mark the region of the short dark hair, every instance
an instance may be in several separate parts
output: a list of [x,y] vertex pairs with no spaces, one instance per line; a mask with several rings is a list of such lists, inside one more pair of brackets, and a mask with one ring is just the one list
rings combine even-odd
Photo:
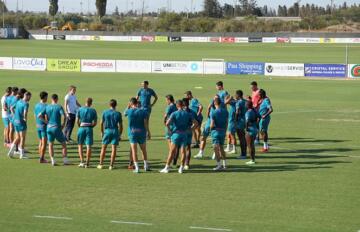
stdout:
[[53,101],[58,100],[58,95],[56,94],[52,94],[51,98],[53,99],[51,100],[55,100]]
[[12,92],[16,92],[20,89],[18,87],[12,87]]
[[113,108],[115,108],[117,105],[117,101],[115,99],[111,99],[109,103],[109,105]]
[[253,86],[257,86],[258,85],[256,81],[252,81],[251,84]]
[[236,93],[237,96],[242,97],[243,97],[243,91],[241,90],[237,90]]
[[170,95],[166,95],[166,99],[167,99],[171,102],[173,103],[175,101],[173,95],[169,94]]
[[31,96],[32,95],[31,92],[27,92],[24,94],[24,98],[26,96]]
[[266,96],[266,91],[262,89],[260,89],[259,92],[259,94],[261,98],[265,98],[267,95]]
[[218,86],[223,86],[223,82],[221,81],[219,81],[215,84]]
[[188,107],[189,105],[189,99],[187,98],[183,98],[182,101],[184,102],[184,106]]
[[253,105],[252,101],[247,101],[246,103],[246,107],[249,109],[253,109]]
[[186,91],[185,94],[188,95],[192,95],[192,92],[190,91]]
[[72,85],[70,85],[69,88],[69,90],[76,89],[76,86]]
[[215,98],[214,101],[215,106],[216,105],[220,105],[221,103],[221,102],[220,98]]
[[89,97],[86,99],[86,103],[89,105],[92,105],[93,101],[93,99]]
[[43,100],[48,97],[48,93],[44,91],[40,92],[40,96],[39,94],[41,100]]
[[19,91],[20,94],[23,95],[28,91],[24,88],[21,88]]
[[178,105],[182,107],[184,106],[184,102],[181,100],[177,100],[176,103],[176,105]]
[[145,85],[149,85],[149,81],[145,81],[143,82]]
[[138,104],[138,100],[137,99],[133,97],[133,98],[130,99],[130,103],[134,105],[137,105]]
[[12,92],[12,87],[7,87],[5,90],[6,93],[8,94]]

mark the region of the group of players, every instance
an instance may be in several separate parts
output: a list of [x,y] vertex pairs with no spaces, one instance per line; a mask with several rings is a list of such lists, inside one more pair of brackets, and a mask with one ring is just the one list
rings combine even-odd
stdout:
[[[165,96],[167,105],[164,116],[164,123],[166,130],[165,136],[168,142],[169,151],[165,166],[160,172],[169,173],[172,162],[175,166],[180,155],[180,166],[177,172],[182,173],[190,168],[191,148],[200,148],[199,153],[193,157],[199,159],[203,158],[207,139],[211,137],[214,152],[212,157],[216,162],[216,167],[212,170],[219,171],[226,169],[226,153],[236,154],[236,135],[239,140],[241,153],[238,159],[247,159],[247,151],[252,159],[245,164],[251,165],[255,164],[255,144],[260,136],[264,141],[263,153],[269,150],[267,130],[270,122],[270,115],[273,111],[270,100],[263,89],[259,89],[256,82],[251,83],[252,96],[244,98],[242,90],[236,91],[234,96],[230,96],[224,89],[223,81],[216,82],[217,93],[210,102],[206,110],[206,120],[202,128],[204,106],[193,95],[191,91],[186,92],[184,98],[176,101],[172,95]],[[54,167],[56,163],[54,156],[54,144],[56,139],[62,146],[63,165],[68,165],[69,161],[67,157],[67,144],[72,142],[71,135],[75,122],[78,126],[77,140],[80,162],[79,167],[89,168],[92,154],[93,138],[93,129],[97,124],[97,112],[92,106],[93,98],[87,98],[84,107],[80,105],[76,98],[76,86],[70,86],[69,91],[65,98],[64,108],[58,102],[58,94],[51,95],[51,104],[47,104],[49,96],[47,92],[40,92],[40,102],[35,105],[34,112],[39,143],[38,151],[40,156],[39,163],[51,163]],[[147,154],[146,142],[151,139],[149,123],[152,108],[156,104],[158,97],[153,89],[149,88],[149,81],[143,81],[136,97],[131,98],[123,115],[128,118],[128,136],[130,144],[130,159],[129,169],[136,173],[140,172],[139,162],[137,152],[139,147],[142,153],[144,171],[150,170]],[[2,109],[2,119],[4,123],[4,145],[9,148],[8,155],[11,159],[18,152],[20,159],[27,159],[25,148],[29,104],[32,94],[24,88],[8,87],[1,99]],[[109,109],[104,111],[102,115],[100,125],[102,144],[98,169],[104,169],[104,160],[108,145],[111,145],[111,155],[109,169],[114,169],[117,148],[123,132],[123,125],[122,114],[116,110],[117,100],[111,99],[109,103]],[[47,144],[50,158],[50,162],[45,159]],[[228,138],[228,144],[225,150],[224,146],[226,137]],[[86,159],[83,154],[84,146],[86,146]]]

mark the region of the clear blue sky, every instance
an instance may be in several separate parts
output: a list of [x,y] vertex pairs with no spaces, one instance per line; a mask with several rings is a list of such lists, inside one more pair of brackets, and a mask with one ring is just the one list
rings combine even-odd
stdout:
[[[193,7],[197,10],[202,9],[203,0],[145,0],[146,11],[155,11],[160,8],[167,7],[169,2],[171,2],[171,9],[176,11],[185,10],[185,8],[190,9],[191,3],[193,1]],[[48,0],[5,0],[8,6],[11,10],[15,10],[18,1],[18,6],[20,10],[39,11],[47,11],[48,7]],[[71,12],[80,12],[81,8],[81,1],[83,8],[83,12],[87,12],[89,8],[91,12],[95,12],[95,0],[59,0],[60,11]],[[124,11],[132,9],[138,10],[141,9],[142,2],[143,0],[108,0],[107,12],[109,13],[113,12],[116,6],[118,6],[120,11]],[[264,0],[258,0],[258,5],[261,6],[266,4],[276,9],[279,4],[285,5],[292,5],[296,0],[270,0],[272,1]],[[311,3],[315,3],[321,5],[325,5],[330,3],[330,0],[302,0],[300,4]],[[233,4],[235,0],[219,0],[222,4],[225,3]],[[359,0],[347,0],[347,4],[359,3]],[[345,1],[334,0],[335,4],[341,4]]]

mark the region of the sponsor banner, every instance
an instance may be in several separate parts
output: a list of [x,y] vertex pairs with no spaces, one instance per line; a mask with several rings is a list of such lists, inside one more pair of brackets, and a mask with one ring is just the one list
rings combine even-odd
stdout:
[[181,37],[169,37],[169,42],[181,42]]
[[194,43],[198,42],[200,43],[203,42],[209,42],[209,37],[182,37],[182,42],[196,42]]
[[54,39],[53,35],[40,35],[30,34],[29,38],[31,39],[40,40],[52,40]]
[[346,65],[340,64],[305,64],[305,67],[304,72],[306,77],[345,77],[346,75]]
[[155,42],[168,42],[168,37],[166,36],[155,36]]
[[277,43],[289,43],[290,42],[290,38],[284,37],[278,37],[277,39]]
[[360,64],[349,64],[348,67],[348,71],[349,77],[354,78],[360,78]]
[[290,40],[291,43],[306,43],[306,38],[295,37],[291,37]]
[[249,38],[247,37],[235,37],[235,43],[248,43],[249,42]]
[[218,37],[209,37],[209,42],[220,42],[220,39],[222,38]]
[[235,37],[221,37],[220,40],[221,43],[235,43]]
[[91,36],[83,35],[66,35],[66,40],[82,41],[89,41],[91,40]]
[[115,60],[81,60],[81,72],[116,72],[116,64]]
[[268,76],[290,76],[288,77],[297,76],[304,76],[304,64],[295,63],[289,64],[291,63],[265,63],[265,75]]
[[154,42],[155,40],[155,36],[142,36],[141,39],[142,42]]
[[224,74],[225,68],[225,62],[216,62],[206,61],[204,62],[203,63],[203,74]]
[[335,42],[333,38],[320,38],[320,43],[334,43]]
[[80,72],[81,70],[81,63],[80,59],[48,59],[47,62],[47,70],[50,71],[73,72]]
[[152,71],[152,66],[151,61],[132,60],[117,60],[116,63],[116,72],[131,73],[151,73]]
[[248,39],[249,43],[261,43],[262,41],[262,37],[249,37]]
[[13,69],[16,70],[23,70],[40,71],[44,71],[46,70],[47,62],[45,58],[13,58]]
[[227,62],[226,65],[226,74],[239,75],[243,74],[246,75],[264,75],[264,69],[265,65],[264,63],[252,62]]
[[277,42],[277,38],[275,37],[263,37],[262,40],[263,43],[276,43]]
[[103,36],[102,36],[94,35],[96,36],[91,36],[91,40],[98,41],[99,41],[103,40]]
[[201,74],[203,70],[202,69],[202,62],[198,62],[174,61],[153,61],[152,64],[152,72],[157,73],[178,73]]
[[53,39],[56,40],[66,40],[66,36],[64,35],[53,35]]
[[305,44],[306,43],[320,43],[321,41],[321,39],[319,38],[306,38]]
[[12,69],[13,67],[13,58],[9,57],[0,57],[0,69]]
[[350,43],[360,43],[360,38],[350,38]]

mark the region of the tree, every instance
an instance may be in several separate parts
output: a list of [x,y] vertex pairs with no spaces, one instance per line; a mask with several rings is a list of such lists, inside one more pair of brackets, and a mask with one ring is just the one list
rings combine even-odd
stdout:
[[204,10],[203,12],[206,17],[219,18],[223,17],[222,16],[222,11],[220,3],[216,0],[205,0],[204,3]]
[[4,13],[8,12],[8,10],[4,2],[2,0],[0,3],[0,13],[6,12]]
[[233,6],[229,4],[225,3],[223,7],[223,15],[226,17],[233,17],[235,12],[233,11],[235,10]]
[[120,15],[118,6],[117,5],[113,14],[115,16],[119,16]]
[[104,15],[105,17],[106,12],[107,0],[96,0],[96,4],[97,14],[99,17],[100,20]]
[[59,6],[58,8],[58,0],[49,0],[50,5],[49,6],[49,14],[53,17],[57,14]]

